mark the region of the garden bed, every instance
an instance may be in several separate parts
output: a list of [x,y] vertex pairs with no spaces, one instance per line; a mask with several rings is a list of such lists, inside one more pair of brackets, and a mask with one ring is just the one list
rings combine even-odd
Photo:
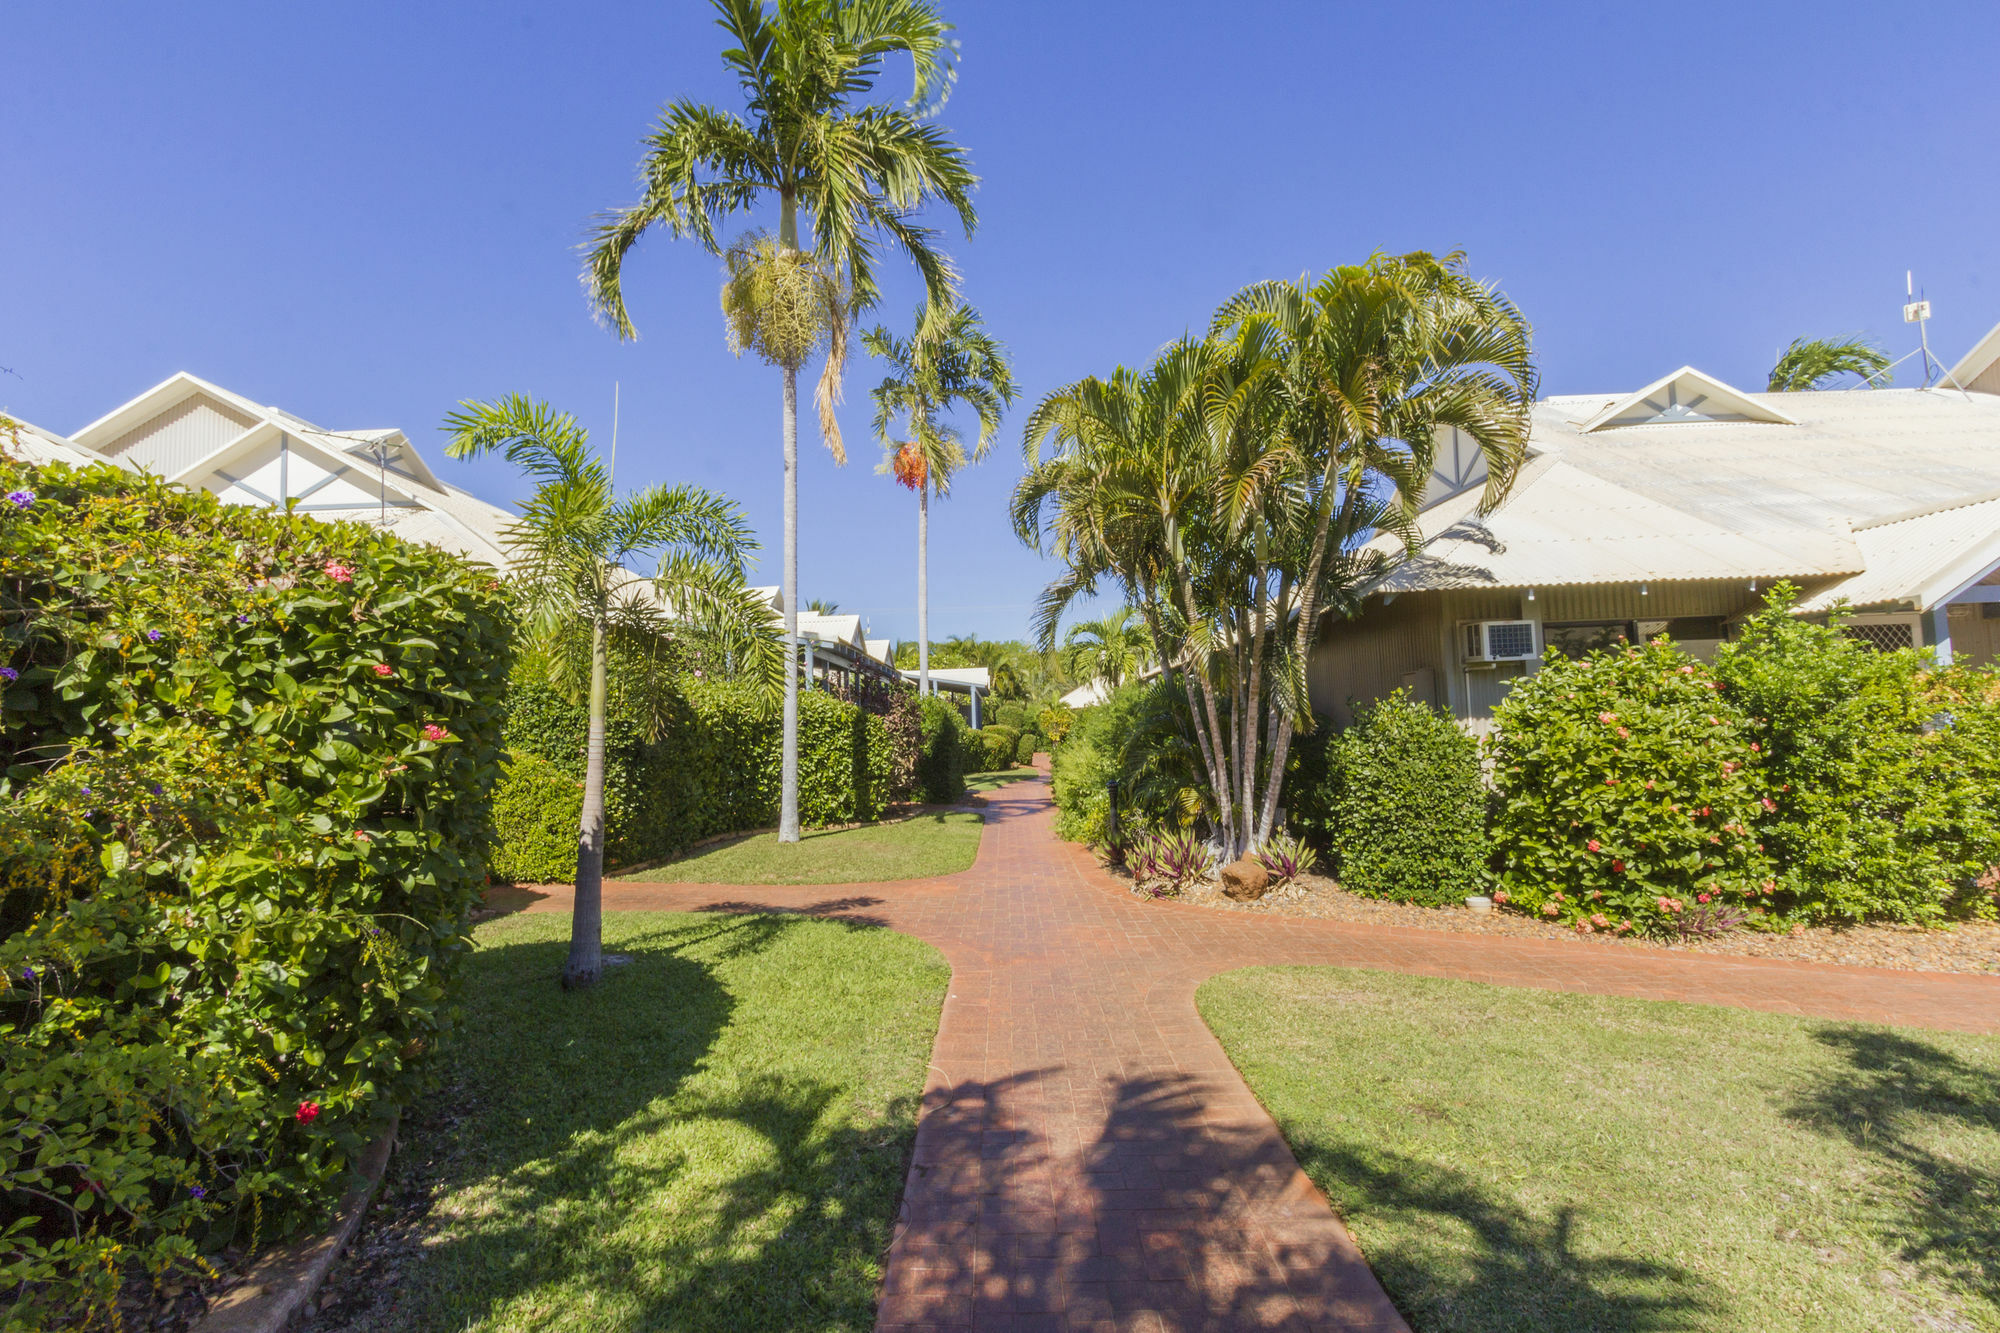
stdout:
[[1740,930],[1713,941],[1682,943],[1627,939],[1604,934],[1580,936],[1573,930],[1502,910],[1479,913],[1463,906],[1429,907],[1383,901],[1350,893],[1326,877],[1309,875],[1255,903],[1241,903],[1224,898],[1213,884],[1192,891],[1176,900],[1224,910],[1440,931],[1567,941],[1588,941],[1675,952],[1769,958],[1909,970],[2000,975],[2000,923],[1970,921],[1939,930],[1875,924],[1848,928],[1804,928],[1784,934]]

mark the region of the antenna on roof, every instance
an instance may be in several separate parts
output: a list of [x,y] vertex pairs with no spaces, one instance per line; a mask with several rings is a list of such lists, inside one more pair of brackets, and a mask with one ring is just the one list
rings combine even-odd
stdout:
[[614,380],[614,408],[610,458],[607,479],[608,483],[615,479],[615,470],[618,436],[620,383]]
[[[1906,324],[1915,323],[1919,326],[1920,344],[1924,365],[1924,388],[1929,388],[1933,381],[1933,358],[1928,346],[1927,333],[1927,322],[1931,314],[1930,301],[1914,296],[1913,270],[1906,270],[1906,302],[1903,308],[1903,319]],[[1943,370],[1941,365],[1936,369]]]

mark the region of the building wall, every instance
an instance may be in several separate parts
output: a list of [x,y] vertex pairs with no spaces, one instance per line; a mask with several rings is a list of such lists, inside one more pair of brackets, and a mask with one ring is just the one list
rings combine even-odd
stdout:
[[[1592,585],[1537,589],[1531,601],[1522,589],[1464,590],[1404,594],[1385,606],[1380,598],[1370,599],[1361,617],[1324,626],[1307,671],[1313,708],[1342,727],[1352,722],[1354,704],[1371,702],[1402,686],[1450,711],[1472,730],[1481,733],[1513,682],[1539,668],[1537,663],[1506,663],[1469,667],[1464,663],[1462,625],[1481,620],[1533,620],[1544,643],[1548,626],[1596,622],[1633,622],[1641,637],[1662,632],[1672,620],[1720,619],[1730,628],[1762,606],[1765,586],[1753,593],[1745,580],[1650,584]],[[1710,656],[1718,640],[1699,640],[1680,634],[1682,645],[1697,656]],[[1989,622],[1996,637],[1993,646],[2000,649],[2000,621]]]
[[255,422],[244,414],[201,393],[197,393],[110,441],[99,451],[131,466],[146,468],[171,478],[246,431]]
[[1385,607],[1379,598],[1371,598],[1360,618],[1323,625],[1308,665],[1308,691],[1315,712],[1344,727],[1353,721],[1351,702],[1369,702],[1405,685],[1436,703],[1445,704],[1443,674],[1445,667],[1440,594],[1433,593],[1406,594]]

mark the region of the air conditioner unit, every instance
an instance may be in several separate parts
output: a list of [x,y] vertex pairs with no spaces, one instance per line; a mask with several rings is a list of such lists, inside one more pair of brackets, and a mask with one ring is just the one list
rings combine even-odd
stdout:
[[1465,656],[1467,664],[1532,661],[1537,658],[1537,625],[1532,620],[1470,622],[1463,625]]

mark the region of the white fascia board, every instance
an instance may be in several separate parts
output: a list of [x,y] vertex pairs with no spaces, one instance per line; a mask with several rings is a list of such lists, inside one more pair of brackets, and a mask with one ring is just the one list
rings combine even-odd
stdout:
[[222,466],[237,454],[268,441],[275,441],[281,433],[280,427],[268,420],[260,420],[207,455],[167,479],[178,484],[194,485],[198,478]]
[[1579,433],[1589,434],[1677,380],[1690,377],[1708,388],[1711,393],[1733,400],[1752,413],[1767,414],[1773,424],[1799,424],[1791,416],[1772,406],[1752,399],[1749,394],[1689,365],[1685,365],[1635,392],[1615,400],[1577,427]]
[[1928,610],[1940,604],[1951,602],[1983,579],[2000,565],[2000,531],[1989,535],[1952,558],[1949,563],[1930,578],[1918,589],[1913,591],[1912,600],[1920,610]]
[[94,451],[133,427],[203,390],[202,382],[186,372],[178,373],[138,395],[75,432],[70,438],[79,444]]
[[1949,379],[1961,388],[2000,360],[2000,323],[1996,325],[1948,371]]
[[182,371],[130,400],[77,431],[71,438],[93,450],[135,426],[197,394],[206,395],[235,410],[260,421],[269,419],[269,409],[223,387]]

